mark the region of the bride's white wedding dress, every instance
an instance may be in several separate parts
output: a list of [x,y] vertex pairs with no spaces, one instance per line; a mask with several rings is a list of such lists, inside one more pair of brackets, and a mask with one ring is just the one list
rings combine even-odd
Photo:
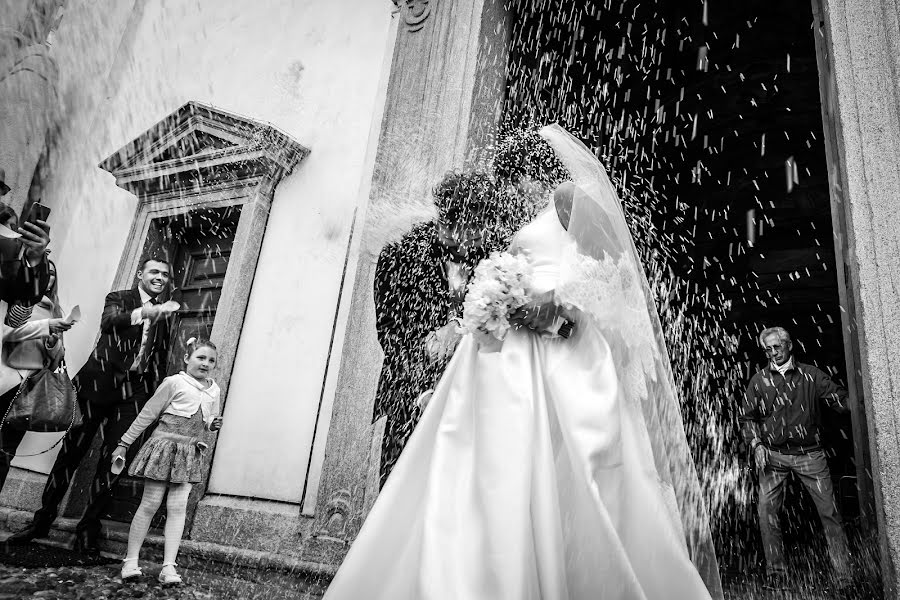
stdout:
[[[352,599],[419,600],[699,600],[711,597],[689,555],[674,490],[661,480],[639,399],[630,397],[635,387],[616,360],[616,340],[609,340],[592,318],[583,318],[570,339],[543,337],[524,329],[510,331],[500,351],[485,352],[471,336],[463,337],[423,416],[324,598],[328,600]],[[511,250],[529,252],[534,265],[534,292],[557,289],[562,258],[572,241],[551,209],[520,231]]]

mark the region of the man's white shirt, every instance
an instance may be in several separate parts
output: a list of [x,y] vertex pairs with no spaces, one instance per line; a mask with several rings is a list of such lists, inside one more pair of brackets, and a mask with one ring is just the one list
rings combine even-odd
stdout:
[[445,270],[447,276],[448,284],[451,293],[459,295],[464,295],[467,284],[471,273],[469,269],[466,265],[452,261],[446,261]]

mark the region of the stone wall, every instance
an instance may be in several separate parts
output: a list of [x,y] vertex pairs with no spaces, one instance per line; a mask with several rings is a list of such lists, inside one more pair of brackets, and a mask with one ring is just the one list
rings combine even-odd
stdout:
[[399,3],[399,25],[372,186],[364,223],[360,225],[362,237],[325,457],[315,528],[317,542],[311,546],[309,560],[338,561],[355,535],[376,495],[382,423],[372,425],[373,403],[383,355],[376,337],[372,290],[375,264],[383,244],[403,234],[412,223],[431,217],[431,189],[448,170],[461,168],[477,159],[477,150],[489,144],[499,119],[505,81],[506,52],[510,20],[501,0],[404,0]]
[[873,473],[877,524],[880,535],[882,573],[887,597],[895,597],[900,559],[900,301],[900,131],[900,4],[895,0],[823,0],[827,52],[836,94],[834,109],[838,155],[834,172],[830,173],[833,186],[838,186],[841,200],[836,207],[845,224],[843,248],[850,299],[855,314],[849,315],[851,339],[846,341],[859,347],[859,371],[866,410]]

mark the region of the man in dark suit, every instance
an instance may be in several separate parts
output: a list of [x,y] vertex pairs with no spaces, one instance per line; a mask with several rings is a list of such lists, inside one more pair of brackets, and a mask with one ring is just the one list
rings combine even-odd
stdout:
[[474,266],[492,249],[486,242],[496,223],[494,211],[495,185],[485,173],[449,173],[434,189],[434,200],[438,215],[437,219],[416,225],[398,241],[383,247],[376,266],[374,292],[377,334],[384,353],[384,361],[375,402],[373,420],[387,416],[382,446],[380,477],[383,485],[418,420],[419,412],[416,402],[420,395],[434,386],[442,373],[458,339],[453,318],[461,315],[461,303]]
[[[100,517],[106,509],[116,477],[111,473],[112,453],[117,442],[129,427],[166,374],[167,355],[171,315],[177,308],[177,304],[160,302],[160,297],[169,287],[170,267],[166,260],[155,257],[145,260],[137,274],[138,286],[132,289],[112,292],[107,295],[100,326],[101,334],[93,352],[74,380],[84,423],[67,433],[44,489],[41,508],[35,513],[31,526],[9,538],[7,543],[16,544],[47,535],[74,474],[89,449],[96,434],[102,428],[102,446],[86,509],[76,528],[75,550],[96,553],[101,529]],[[135,450],[141,446],[138,442],[132,446]]]

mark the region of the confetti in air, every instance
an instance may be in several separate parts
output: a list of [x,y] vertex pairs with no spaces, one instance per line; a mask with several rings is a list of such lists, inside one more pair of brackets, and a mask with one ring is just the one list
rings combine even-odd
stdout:
[[[762,558],[755,526],[754,481],[742,454],[737,416],[746,381],[766,360],[753,341],[761,329],[778,323],[793,331],[801,357],[843,378],[844,364],[825,153],[811,12],[808,7],[780,6],[758,1],[724,5],[701,0],[684,3],[627,0],[563,3],[550,0],[515,0],[504,124],[509,132],[557,121],[584,141],[606,165],[618,189],[657,301],[681,397],[685,425],[711,511],[720,559],[726,568],[744,569]],[[833,422],[834,472],[856,477],[849,422]],[[817,520],[809,504],[793,509],[806,525]]]

